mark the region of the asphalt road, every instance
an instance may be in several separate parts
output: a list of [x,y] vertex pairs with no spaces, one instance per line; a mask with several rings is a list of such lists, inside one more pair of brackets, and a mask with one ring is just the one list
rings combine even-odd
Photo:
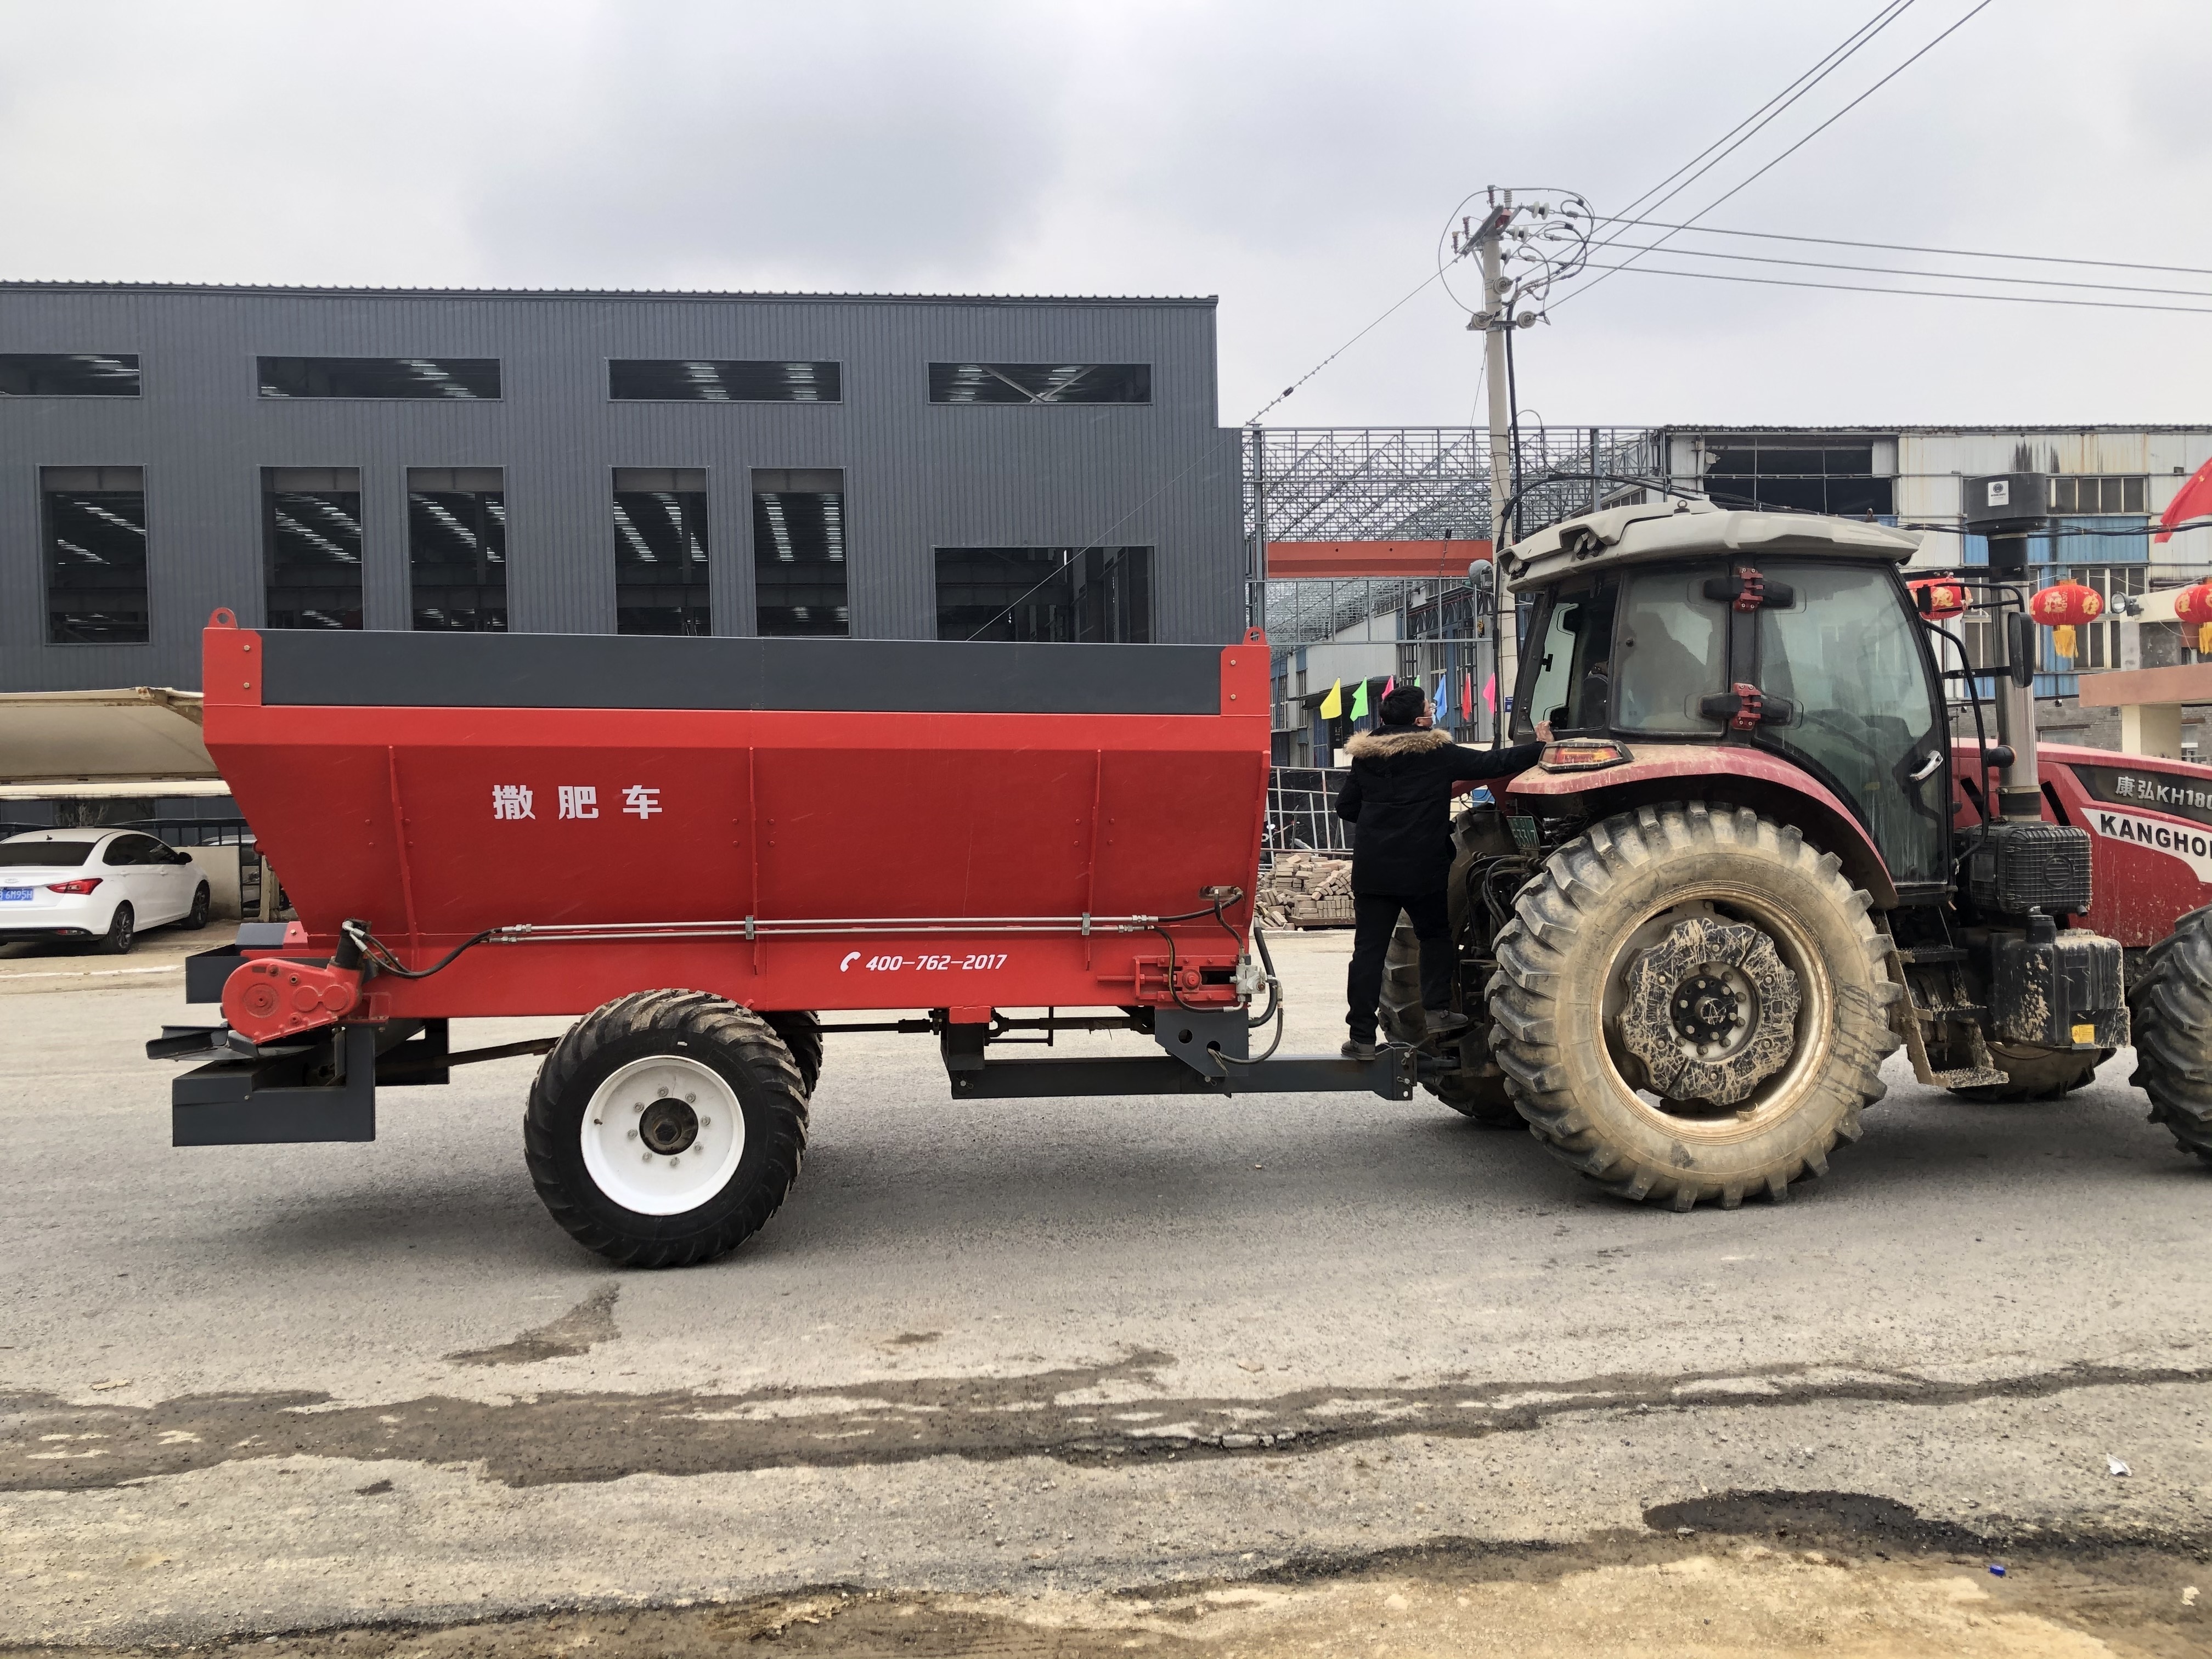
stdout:
[[[1984,1107],[1916,1087],[1897,1063],[1864,1139],[1785,1206],[1679,1215],[1624,1206],[1589,1188],[1524,1135],[1481,1131],[1436,1103],[1344,1097],[953,1103],[926,1039],[833,1038],[804,1175],[781,1214],[734,1257],[676,1273],[617,1273],[572,1243],[542,1211],[522,1166],[519,1120],[532,1060],[471,1067],[450,1088],[386,1091],[374,1145],[172,1151],[164,1069],[140,1054],[161,1022],[191,1019],[172,961],[189,939],[128,962],[11,956],[0,975],[0,1643],[167,1641],[390,1621],[454,1621],[555,1607],[678,1607],[830,1586],[1036,1599],[1263,1577],[1418,1547],[1620,1550],[1625,1541],[1759,1532],[1776,1506],[1936,1549],[2151,1547],[2185,1562],[2212,1540],[2212,1174],[2146,1121],[2125,1053],[2064,1103]],[[1294,1049],[1332,1047],[1340,1036],[1341,934],[1285,941]],[[520,1021],[471,1023],[457,1047],[557,1030]]]

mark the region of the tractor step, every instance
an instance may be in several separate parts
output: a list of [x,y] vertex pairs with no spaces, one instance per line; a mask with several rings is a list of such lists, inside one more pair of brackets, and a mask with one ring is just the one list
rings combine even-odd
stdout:
[[1968,1067],[1951,1070],[1932,1072],[1929,1080],[1935,1085],[1948,1089],[2000,1085],[2009,1083],[2008,1074],[2001,1070],[1990,1067]]

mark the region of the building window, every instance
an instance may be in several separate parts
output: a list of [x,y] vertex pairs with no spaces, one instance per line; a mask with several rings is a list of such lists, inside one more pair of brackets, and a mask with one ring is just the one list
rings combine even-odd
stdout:
[[1152,637],[1151,549],[1143,547],[939,549],[936,555],[936,597],[939,639],[1015,641],[1150,642]]
[[1875,475],[1873,446],[1866,443],[1826,446],[1767,444],[1758,441],[1721,437],[1710,440],[1704,485],[1714,501],[1723,507],[1794,510],[1842,515],[1887,517],[1893,514],[1893,477]]
[[2059,476],[2050,479],[2050,509],[2055,514],[2107,515],[2139,514],[2146,513],[2147,479],[2142,476],[2108,477]]
[[708,556],[706,473],[696,469],[616,469],[613,501],[617,632],[626,635],[705,635],[712,633],[708,587]]
[[40,480],[49,641],[59,644],[145,643],[149,640],[146,520],[143,471],[134,466],[42,468]]
[[259,357],[259,396],[268,398],[435,399],[495,399],[501,397],[501,362],[494,359],[326,357]]
[[507,623],[503,472],[496,468],[409,469],[408,477],[411,626],[419,631],[505,632]]
[[356,469],[266,468],[262,473],[264,562],[264,624],[270,628],[360,629],[362,626],[362,546],[360,475]]
[[842,470],[761,469],[752,472],[752,489],[757,633],[761,635],[848,635],[851,633],[843,514],[844,485]]
[[0,397],[137,397],[142,393],[138,356],[132,354],[0,354]]
[[939,404],[1148,404],[1151,400],[1151,371],[1149,364],[1080,364],[933,362],[929,365],[930,400]]
[[842,400],[842,366],[839,362],[717,360],[611,360],[610,364],[610,396],[616,400],[835,403]]

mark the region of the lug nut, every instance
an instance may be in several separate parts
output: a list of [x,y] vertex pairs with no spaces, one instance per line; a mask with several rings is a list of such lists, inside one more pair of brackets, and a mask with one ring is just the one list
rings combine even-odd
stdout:
[[638,1131],[634,1129],[626,1132],[626,1139],[633,1141],[638,1139]]
[[696,1097],[695,1092],[687,1092],[684,1097],[686,1103],[696,1104]]
[[653,1154],[648,1150],[641,1154],[641,1160],[647,1164],[651,1164]]
[[712,1118],[702,1115],[699,1121],[701,1128],[711,1127]]
[[644,1103],[638,1102],[633,1103],[630,1109],[634,1114],[642,1112]]

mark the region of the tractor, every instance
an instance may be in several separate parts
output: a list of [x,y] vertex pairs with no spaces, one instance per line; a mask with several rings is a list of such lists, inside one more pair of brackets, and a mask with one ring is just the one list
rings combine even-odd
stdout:
[[[1903,1045],[1918,1080],[1980,1102],[2054,1098],[2087,1082],[2103,1060],[2133,1042],[2139,1085],[2185,1150],[2212,1158],[2212,768],[2036,741],[2025,542],[1992,539],[1991,564],[1905,580],[1919,538],[1875,524],[1818,515],[1732,510],[1689,498],[1613,507],[1554,523],[1498,554],[1510,591],[1531,606],[1510,711],[1512,741],[1552,731],[1539,766],[1456,817],[1450,894],[1457,1005],[1472,1032],[1423,1071],[1431,1091],[1480,1124],[1528,1128],[1559,1158],[1620,1197],[1673,1206],[1780,1200],[1863,1131],[1862,1112],[1883,1096],[1882,1062]],[[1413,939],[1402,922],[1385,978],[1384,1028],[1406,1043],[1423,1042]],[[2009,659],[1971,665],[1945,613],[1983,613]]]

